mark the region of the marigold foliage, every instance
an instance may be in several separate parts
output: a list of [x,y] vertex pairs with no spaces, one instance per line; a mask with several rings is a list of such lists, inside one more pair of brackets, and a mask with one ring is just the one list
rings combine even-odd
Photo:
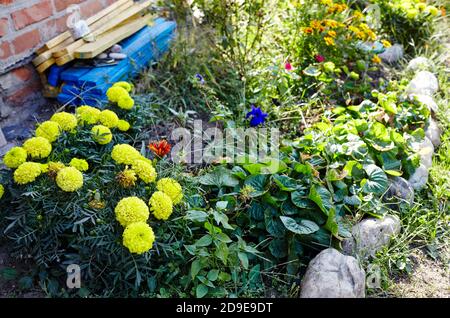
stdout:
[[77,126],[77,119],[75,115],[65,112],[59,112],[61,113],[56,113],[52,116],[50,120],[59,124],[62,130],[67,131],[73,131]]
[[22,163],[26,162],[27,156],[27,152],[24,148],[15,146],[17,147],[15,147],[11,148],[5,155],[3,159],[4,164],[9,168],[14,169],[21,165]]
[[171,199],[168,195],[161,191],[157,191],[155,192],[154,192],[149,201],[150,208],[153,213],[153,214],[157,219],[162,220],[166,220],[169,218],[173,211],[173,204]]
[[135,160],[140,158],[141,156],[139,152],[133,147],[127,144],[120,144],[114,146],[112,152],[111,151],[111,156],[114,161],[119,164],[124,164],[131,165]]
[[36,136],[46,138],[50,143],[55,141],[59,136],[61,133],[61,129],[60,125],[56,122],[52,121],[45,121],[39,125],[35,132]]
[[140,179],[146,183],[150,183],[155,181],[157,177],[157,173],[153,166],[149,163],[141,159],[138,159],[133,161],[132,165],[132,169],[136,172]]
[[40,137],[32,137],[24,142],[23,147],[26,151],[29,156],[35,159],[45,158],[49,156],[52,150],[52,147],[50,143],[46,138]]
[[41,165],[38,163],[30,162],[26,162],[22,164],[14,171],[14,173],[13,177],[15,182],[20,185],[27,184],[35,181],[37,177],[38,177],[42,174]]
[[182,188],[180,184],[175,180],[171,178],[161,178],[157,183],[157,188],[158,190],[163,192],[168,195],[171,199],[174,205],[180,203],[183,197]]
[[89,169],[89,165],[87,161],[83,159],[74,158],[70,161],[69,165],[73,167],[82,172],[86,171]]
[[155,236],[153,231],[151,227],[147,223],[143,222],[136,222],[127,226],[124,231],[123,236],[123,245],[128,248],[131,253],[142,254],[146,252],[151,249],[155,240]]
[[81,172],[75,168],[73,167],[65,167],[59,171],[56,178],[56,182],[57,184],[63,191],[68,192],[72,192],[76,191],[82,187],[83,185],[83,176]]
[[130,224],[136,222],[144,222],[148,220],[149,216],[149,209],[145,202],[137,197],[129,197],[121,199],[115,208],[115,213],[116,219],[121,225],[125,227]]
[[119,119],[116,113],[110,110],[104,110],[102,111],[101,111],[98,117],[98,121],[103,125],[109,128],[114,128],[118,125]]
[[111,142],[112,138],[112,134],[110,129],[108,127],[101,125],[97,125],[91,128],[92,137],[98,144],[105,145]]

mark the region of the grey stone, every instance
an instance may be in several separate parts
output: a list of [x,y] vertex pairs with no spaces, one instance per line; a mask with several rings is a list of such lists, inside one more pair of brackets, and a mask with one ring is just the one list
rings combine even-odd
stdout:
[[420,165],[410,177],[408,181],[410,183],[414,190],[420,190],[426,186],[428,180],[429,174],[428,168],[425,165],[421,164]]
[[116,44],[111,47],[111,52],[114,53],[121,53],[122,51],[122,47],[120,45]]
[[353,226],[352,231],[352,235],[354,239],[353,250],[354,254],[362,258],[366,258],[375,256],[375,253],[383,247],[388,245],[392,237],[400,233],[401,226],[398,217],[390,215],[387,215],[382,218],[369,218],[365,219]]
[[436,121],[432,118],[430,118],[426,127],[425,132],[426,137],[430,140],[435,148],[439,146],[441,143],[440,137],[441,135],[441,130],[438,125]]
[[435,113],[438,111],[438,106],[432,97],[428,95],[420,94],[413,94],[408,97],[411,99],[415,99],[424,104],[428,107],[429,110]]
[[20,140],[23,140],[28,138],[32,136],[32,132],[30,128],[20,124],[17,125],[13,125],[2,128],[4,134],[7,140],[12,140],[16,138]]
[[386,49],[383,53],[379,54],[379,57],[385,62],[390,63],[394,63],[400,60],[403,56],[403,46],[399,44],[395,44],[390,47]]
[[428,58],[422,57],[417,57],[413,59],[408,63],[407,70],[408,71],[414,72],[424,70],[432,70],[434,67],[434,63],[430,60]]
[[439,87],[438,81],[436,77],[433,73],[426,71],[419,71],[411,81],[408,86],[406,90],[407,94],[420,94],[427,95],[431,96],[438,91]]
[[389,179],[389,185],[388,189],[384,195],[382,199],[386,202],[395,202],[399,204],[403,202],[407,203],[411,206],[414,201],[414,190],[409,182],[405,179],[401,177],[393,177]]
[[430,139],[426,137],[425,137],[423,141],[419,142],[415,142],[411,144],[412,149],[420,156],[420,163],[426,167],[427,169],[431,168],[432,164],[432,159],[434,152],[434,146]]
[[335,249],[329,248],[319,253],[310,263],[304,276],[301,283],[301,298],[365,298],[365,272],[354,257],[344,255]]

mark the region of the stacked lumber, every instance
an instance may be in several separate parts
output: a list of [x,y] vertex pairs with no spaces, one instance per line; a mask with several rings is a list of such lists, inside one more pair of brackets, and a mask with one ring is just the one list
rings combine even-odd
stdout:
[[[110,49],[122,41],[138,33],[144,29],[150,30],[155,17],[147,11],[154,0],[143,0],[139,2],[135,2],[132,0],[118,0],[108,7],[89,18],[85,22],[89,27],[90,33],[82,38],[78,39],[73,38],[69,30],[48,41],[44,46],[37,51],[38,55],[32,61],[41,77],[45,87],[44,94],[48,97],[55,97],[62,92],[60,85],[60,77],[63,72],[67,74],[66,70],[70,69],[76,61],[83,61],[98,59],[106,51]],[[121,54],[121,58],[127,61],[116,61],[115,66],[128,64],[131,58],[131,54],[137,53],[131,50],[129,54],[125,52]],[[143,67],[147,64],[138,63]],[[174,29],[176,24],[172,23]],[[150,37],[146,38],[150,41]],[[164,49],[164,45],[160,48]]]

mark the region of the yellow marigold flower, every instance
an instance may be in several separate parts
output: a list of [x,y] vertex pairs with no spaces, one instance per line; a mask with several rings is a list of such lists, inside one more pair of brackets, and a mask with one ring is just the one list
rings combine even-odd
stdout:
[[137,159],[144,161],[153,166],[153,163],[151,159],[150,161],[150,159],[143,156],[141,156]]
[[119,99],[118,103],[118,107],[123,108],[121,109],[129,110],[133,108],[134,104],[134,99],[129,96],[123,96]]
[[89,207],[93,209],[99,209],[97,210],[104,209],[106,205],[106,203],[104,201],[95,199],[92,199],[92,200],[88,202]]
[[117,123],[117,127],[120,131],[124,131],[124,132],[129,130],[130,129],[130,125],[127,121],[123,120],[119,120],[118,125]]
[[419,13],[420,12],[416,9],[409,9],[406,14],[407,18],[411,19],[415,19]]
[[61,129],[59,124],[57,122],[51,121],[45,121],[38,126],[35,133],[37,137],[41,137],[46,138],[49,142],[53,142],[58,138],[61,133]]
[[366,32],[371,29],[370,28],[366,23],[365,23],[360,23],[359,26],[359,28],[365,32]]
[[325,5],[330,6],[334,3],[333,2],[332,0],[321,0],[321,3]]
[[82,172],[86,171],[89,169],[89,165],[87,161],[83,159],[74,158],[70,161],[69,165],[73,167]]
[[47,174],[48,174],[50,178],[55,179],[58,173],[61,169],[65,168],[65,165],[61,162],[48,162],[47,165]]
[[335,44],[334,39],[330,37],[324,37],[324,42],[325,40],[326,45],[330,46],[334,46]]
[[119,119],[116,113],[110,110],[105,110],[101,111],[98,117],[99,122],[103,125],[109,128],[113,128],[116,127],[119,121]]
[[0,184],[0,200],[3,196],[5,191],[4,189],[4,186]]
[[335,28],[339,26],[339,23],[336,21],[332,19],[326,19],[328,20],[324,20],[325,25],[332,28]]
[[381,59],[378,55],[374,55],[372,59],[372,62],[377,64],[381,63]]
[[26,150],[21,147],[13,147],[6,153],[3,159],[4,164],[9,168],[13,169],[16,168],[26,161],[27,157],[27,153]]
[[88,106],[89,105],[85,105],[78,107],[75,112],[81,123],[87,124],[91,124],[92,125],[97,123],[99,115],[100,115],[100,110],[94,107]]
[[370,30],[366,31],[367,36],[373,41],[375,41],[377,37],[375,33],[376,32],[371,31],[373,30]]
[[330,37],[335,38],[337,34],[335,31],[330,31],[327,33]]
[[124,81],[119,81],[121,82],[117,82],[113,84],[113,87],[120,87],[124,88],[127,92],[130,92],[132,90],[133,86],[131,83]]
[[30,162],[26,162],[22,164],[15,170],[13,177],[15,182],[20,185],[27,184],[36,180],[37,177],[41,175],[41,167],[39,163]]
[[135,182],[137,181],[136,173],[132,170],[127,168],[125,170],[119,173],[118,174],[116,177],[117,182],[124,188],[130,188],[134,186],[135,186]]
[[155,236],[153,231],[151,227],[147,223],[143,222],[136,222],[127,226],[124,231],[123,236],[123,244],[131,253],[142,254],[150,250],[152,247],[155,240]]
[[102,145],[105,145],[112,141],[112,134],[110,129],[109,128],[102,125],[97,125],[93,127],[92,127],[91,131],[93,139],[98,143]]
[[43,173],[47,173],[48,171],[48,164],[41,164],[40,162],[41,172]]
[[79,189],[83,186],[83,176],[81,172],[75,168],[73,167],[67,167],[60,170],[57,175],[56,180],[57,185],[64,191],[67,192],[73,192]]
[[111,151],[111,156],[114,161],[119,164],[124,164],[131,165],[135,160],[140,158],[141,154],[133,147],[127,144],[120,144],[114,146],[112,152]]
[[351,25],[351,26],[348,27],[348,29],[354,33],[358,33],[361,32],[359,28],[356,27]]
[[139,159],[133,161],[132,165],[132,169],[136,172],[139,178],[146,183],[154,182],[157,178],[157,174],[155,168],[149,163],[143,160]]
[[52,147],[50,143],[46,138],[40,137],[32,137],[24,142],[23,147],[26,150],[27,154],[33,158],[45,158],[49,156],[52,150]]
[[157,183],[157,188],[158,190],[163,192],[168,195],[171,199],[174,205],[180,203],[183,197],[182,188],[180,184],[175,180],[171,178],[161,178]]
[[115,208],[115,212],[116,220],[124,227],[132,223],[139,222],[146,222],[149,217],[149,209],[147,205],[146,205],[144,201],[137,197],[133,196],[134,197],[128,197],[121,199],[118,203]]
[[428,12],[433,16],[437,16],[439,14],[439,10],[434,6],[429,6],[427,7],[426,8],[426,12]]
[[356,20],[360,20],[364,17],[362,12],[360,11],[354,11],[354,15],[353,15]]
[[67,131],[73,131],[77,126],[77,119],[75,115],[65,112],[59,112],[61,113],[56,113],[52,116],[50,120],[55,122],[59,124],[62,130]]
[[122,87],[118,86],[114,86],[110,88],[109,88],[106,93],[107,97],[110,102],[117,103],[120,99],[121,97],[129,95],[127,91],[127,90]]
[[392,46],[392,44],[387,40],[381,40],[381,44],[382,43],[384,47],[388,48]]
[[161,191],[158,191],[154,192],[149,201],[150,208],[156,218],[160,220],[167,220],[170,216],[172,214],[173,208],[173,204],[171,199],[168,195]]

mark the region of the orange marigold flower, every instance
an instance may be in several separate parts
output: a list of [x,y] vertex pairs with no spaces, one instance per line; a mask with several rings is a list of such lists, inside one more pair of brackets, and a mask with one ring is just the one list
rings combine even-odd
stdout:
[[327,33],[330,37],[335,38],[337,34],[336,33],[335,31],[330,31]]
[[165,140],[160,140],[162,141],[156,141],[149,144],[148,148],[156,155],[161,158],[168,154],[169,153],[171,149],[171,145]]
[[381,63],[381,59],[378,55],[374,55],[372,59],[372,62],[377,64]]
[[313,33],[313,29],[310,27],[305,27],[304,29],[303,27],[303,32],[307,34],[311,34]]

